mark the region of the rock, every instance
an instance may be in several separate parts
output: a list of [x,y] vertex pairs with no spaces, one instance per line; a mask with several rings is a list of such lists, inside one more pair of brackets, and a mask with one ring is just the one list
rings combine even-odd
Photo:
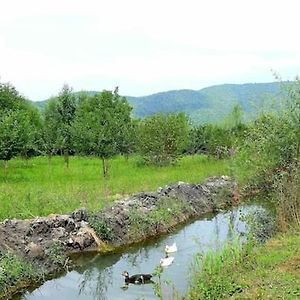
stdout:
[[33,242],[31,242],[26,246],[25,250],[28,256],[29,257],[33,259],[38,258],[43,258],[44,254],[44,251],[41,245],[39,245]]
[[62,227],[58,227],[60,228],[53,228],[52,233],[52,238],[57,239],[59,239],[67,235],[66,229]]
[[72,246],[74,243],[74,241],[71,236],[67,241],[67,245],[70,246]]
[[74,220],[72,218],[68,218],[66,224],[64,228],[65,228],[67,232],[72,232],[75,228],[76,226]]
[[47,223],[46,224],[46,220],[41,218],[36,218],[31,224],[32,234],[36,234],[47,233],[49,231],[49,227]]
[[162,186],[161,188],[160,186],[157,190],[157,193],[161,193],[163,190]]
[[80,246],[78,247],[82,250],[88,247],[93,244],[94,240],[95,241],[92,235],[86,230],[80,230],[77,234],[76,236],[72,237],[73,245],[76,246]]
[[75,222],[86,221],[88,220],[88,213],[86,209],[87,208],[81,208],[77,210],[72,213],[71,216],[74,220]]
[[80,226],[81,228],[86,227],[88,226],[88,222],[82,220],[80,223]]

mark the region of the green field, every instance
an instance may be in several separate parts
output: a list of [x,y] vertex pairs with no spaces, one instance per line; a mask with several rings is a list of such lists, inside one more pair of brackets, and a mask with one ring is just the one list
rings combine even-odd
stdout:
[[62,157],[54,157],[50,166],[46,157],[38,157],[28,160],[14,159],[9,162],[7,173],[4,172],[4,168],[0,169],[0,221],[9,218],[31,218],[37,216],[45,216],[52,213],[58,214],[71,212],[80,207],[85,207],[90,210],[97,210],[102,208],[113,200],[125,197],[135,192],[148,191],[153,191],[160,187],[179,181],[198,183],[210,176],[224,175],[228,174],[230,161],[226,160],[215,160],[202,156],[185,156],[176,165],[164,167],[145,166],[141,165],[139,157],[130,157],[128,161],[121,157],[117,157],[109,161],[110,171],[110,177],[104,181],[102,173],[102,165],[100,159],[95,158],[71,157],[69,169],[65,168]]

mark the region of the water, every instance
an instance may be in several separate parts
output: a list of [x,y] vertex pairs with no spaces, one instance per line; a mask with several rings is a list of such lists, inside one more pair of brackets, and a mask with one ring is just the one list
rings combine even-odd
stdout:
[[231,241],[236,235],[244,235],[248,229],[241,217],[251,211],[263,208],[256,205],[246,205],[225,213],[220,213],[214,216],[207,216],[201,219],[185,225],[169,235],[141,244],[126,248],[123,253],[104,255],[86,254],[79,257],[77,261],[79,267],[55,279],[49,280],[39,287],[31,292],[27,291],[20,299],[27,300],[42,300],[95,299],[108,300],[159,299],[154,294],[154,284],[136,285],[131,284],[124,290],[124,279],[120,274],[126,269],[130,275],[138,273],[152,273],[159,263],[160,259],[164,257],[164,249],[166,244],[170,245],[176,241],[178,252],[172,254],[175,258],[171,266],[165,268],[160,279],[170,282],[163,284],[163,291],[164,299],[174,299],[174,289],[181,295],[186,294],[191,278],[191,267],[195,254],[220,247],[227,241]]

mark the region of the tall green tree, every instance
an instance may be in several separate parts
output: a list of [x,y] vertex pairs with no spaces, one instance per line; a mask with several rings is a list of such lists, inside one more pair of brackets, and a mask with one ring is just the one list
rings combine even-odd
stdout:
[[16,110],[20,109],[23,105],[24,103],[24,99],[19,93],[13,85],[9,83],[1,83],[0,81],[0,110],[3,114],[7,111]]
[[177,114],[172,114],[168,115],[158,114],[147,118],[141,121],[138,132],[138,136],[139,150],[142,155],[145,162],[150,164],[161,165],[165,165],[176,162],[177,158],[180,156],[187,145],[188,139],[189,125],[188,120],[185,114],[181,113]]
[[243,112],[242,108],[239,104],[235,104],[232,109],[229,113],[224,119],[223,123],[225,128],[228,129],[238,128],[242,126],[243,124]]
[[57,107],[57,103],[55,98],[54,98],[49,101],[48,101],[43,112],[43,117],[42,140],[42,147],[43,151],[47,154],[49,163],[50,165],[51,161],[52,155],[56,154],[60,148],[59,141],[59,127],[61,126],[60,117]]
[[0,160],[5,160],[5,164],[7,167],[7,161],[19,154],[22,154],[26,158],[29,152],[30,151],[37,151],[37,144],[39,132],[40,121],[40,117],[37,110],[21,95],[18,92],[10,83],[0,83]]
[[128,160],[129,155],[137,151],[137,136],[138,124],[138,120],[129,118],[123,123],[122,127],[120,128],[120,132],[118,140],[118,152],[125,157],[126,160]]
[[71,89],[68,85],[64,85],[62,89],[57,98],[57,108],[58,118],[57,122],[58,126],[58,144],[64,156],[64,160],[67,167],[69,166],[69,154],[73,149],[72,127],[75,118],[76,106],[76,99]]
[[108,176],[108,159],[120,152],[120,143],[127,139],[123,136],[127,134],[128,127],[131,121],[130,114],[132,109],[125,98],[119,96],[117,90],[113,93],[110,91],[104,91],[93,96],[82,96],[76,115],[74,126],[75,145],[78,152],[85,155],[93,155],[101,158],[104,178]]

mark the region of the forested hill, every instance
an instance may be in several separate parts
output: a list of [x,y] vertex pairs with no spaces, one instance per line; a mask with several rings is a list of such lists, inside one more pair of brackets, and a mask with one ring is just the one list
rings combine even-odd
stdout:
[[[133,109],[133,116],[141,118],[160,112],[164,113],[185,112],[191,119],[194,123],[217,122],[223,119],[231,110],[235,104],[240,104],[245,114],[245,118],[248,119],[256,115],[259,110],[277,110],[281,104],[281,100],[286,91],[283,87],[284,83],[273,82],[273,83],[226,84],[218,85],[205,88],[198,90],[176,90],[158,93],[147,96],[137,97],[126,96]],[[44,102],[35,102],[36,105],[43,106]],[[90,91],[89,94],[94,94],[94,91]]]

